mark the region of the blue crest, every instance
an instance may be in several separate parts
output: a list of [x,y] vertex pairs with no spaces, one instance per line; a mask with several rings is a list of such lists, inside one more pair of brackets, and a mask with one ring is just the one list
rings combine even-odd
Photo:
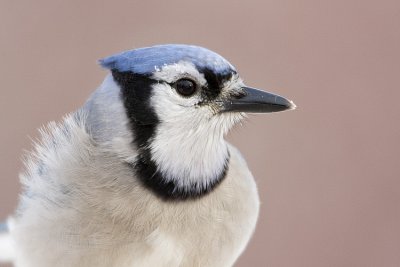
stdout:
[[100,63],[104,68],[117,70],[121,72],[131,71],[138,74],[150,74],[166,65],[177,63],[181,61],[187,61],[192,63],[199,69],[208,69],[216,73],[225,74],[236,69],[226,60],[226,59],[214,52],[202,47],[190,45],[174,44],[169,44],[165,45],[160,45],[136,49],[123,52],[100,60]]

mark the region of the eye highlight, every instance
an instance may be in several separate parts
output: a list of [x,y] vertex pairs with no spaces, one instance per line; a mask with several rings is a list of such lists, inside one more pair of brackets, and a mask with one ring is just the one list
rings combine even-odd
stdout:
[[192,80],[187,78],[183,78],[178,80],[173,84],[173,86],[179,94],[183,96],[188,97],[196,93],[197,89],[197,83]]

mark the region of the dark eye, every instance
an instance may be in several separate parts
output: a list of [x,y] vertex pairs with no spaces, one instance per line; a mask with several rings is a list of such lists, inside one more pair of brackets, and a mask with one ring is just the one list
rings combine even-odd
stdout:
[[193,95],[196,91],[197,90],[197,86],[195,82],[189,79],[185,78],[183,79],[181,79],[175,82],[174,86],[177,92],[183,96],[189,96]]

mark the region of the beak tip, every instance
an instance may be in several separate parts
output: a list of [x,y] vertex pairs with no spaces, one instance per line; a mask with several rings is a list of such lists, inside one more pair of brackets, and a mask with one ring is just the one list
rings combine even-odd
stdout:
[[297,107],[295,103],[293,101],[281,96],[277,96],[275,99],[275,104],[282,106],[280,111],[291,110],[295,110]]
[[291,110],[295,110],[297,107],[295,103],[291,100],[289,100],[289,105],[288,109]]

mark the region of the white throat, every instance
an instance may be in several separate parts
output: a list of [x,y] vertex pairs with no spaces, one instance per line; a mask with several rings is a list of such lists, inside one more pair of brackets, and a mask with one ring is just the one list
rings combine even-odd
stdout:
[[168,182],[174,182],[179,188],[189,188],[193,189],[193,186],[198,186],[199,190],[215,183],[225,171],[229,158],[229,154],[227,144],[223,137],[224,133],[220,126],[220,120],[216,119],[207,121],[194,117],[191,124],[161,122],[157,129],[154,137],[151,141],[150,148],[152,156],[152,160],[157,164],[158,171],[162,173],[164,178]]

